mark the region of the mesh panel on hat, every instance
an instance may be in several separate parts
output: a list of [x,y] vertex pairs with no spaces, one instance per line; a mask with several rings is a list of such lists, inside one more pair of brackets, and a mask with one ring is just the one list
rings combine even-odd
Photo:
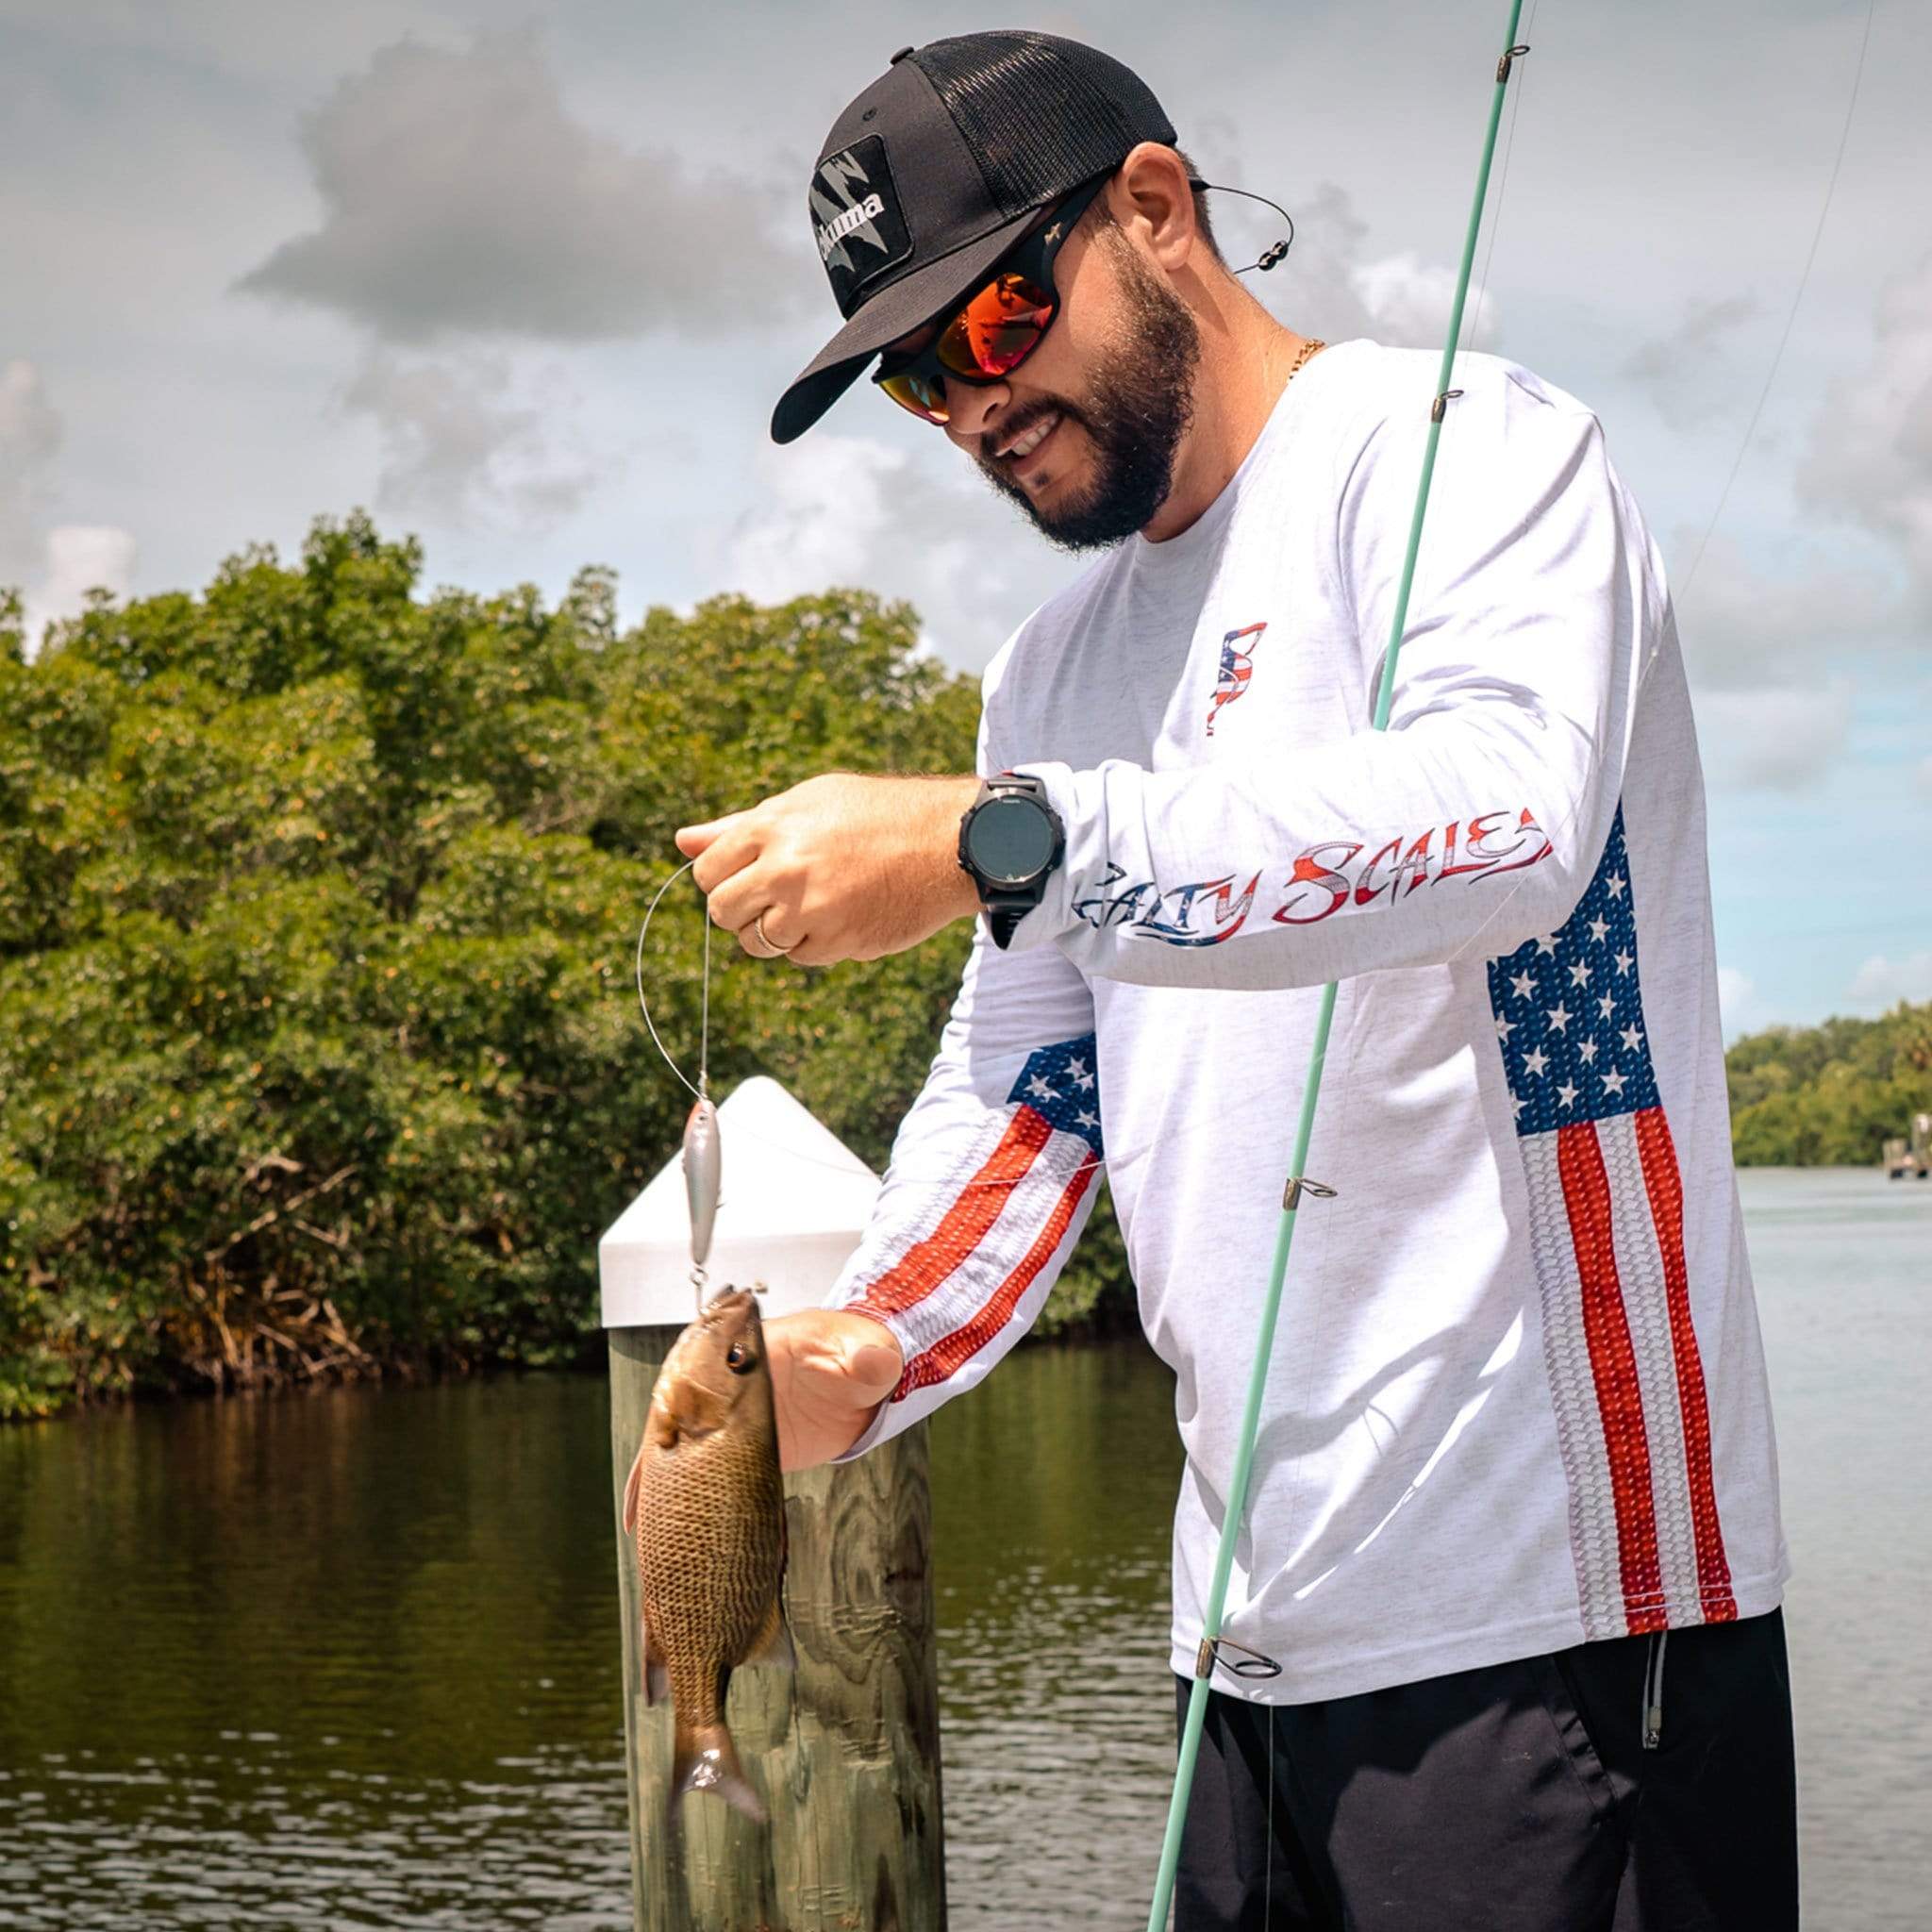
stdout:
[[908,56],[924,72],[980,165],[989,192],[1005,215],[1013,215],[1044,203],[1114,166],[1141,140],[1174,143],[1174,131],[1151,91],[1127,67],[1078,42],[1031,32],[997,32],[931,42]]

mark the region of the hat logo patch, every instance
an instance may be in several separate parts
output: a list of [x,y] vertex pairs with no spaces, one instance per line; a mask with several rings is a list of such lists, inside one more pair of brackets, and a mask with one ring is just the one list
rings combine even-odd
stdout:
[[[831,220],[815,229],[822,259],[826,259],[844,236],[862,227],[869,227],[874,217],[883,212],[883,198],[875,192],[867,196],[864,201],[849,207]],[[879,246],[875,232],[868,238]]]
[[840,307],[849,314],[862,291],[912,254],[912,242],[897,196],[882,139],[874,134],[824,159],[817,167],[808,196],[816,243]]

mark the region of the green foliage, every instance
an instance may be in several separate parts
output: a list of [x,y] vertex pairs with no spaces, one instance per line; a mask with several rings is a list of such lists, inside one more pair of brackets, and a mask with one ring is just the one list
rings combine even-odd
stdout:
[[1906,1135],[1912,1114],[1932,1108],[1932,1005],[1902,1005],[1879,1020],[1834,1018],[1812,1029],[1778,1027],[1741,1039],[1729,1049],[1727,1063],[1735,1156],[1740,1164],[1859,1164],[1878,1162],[1886,1138]]
[[[684,1104],[644,1039],[632,987],[632,950],[642,908],[675,859],[671,832],[827,769],[970,770],[978,703],[974,688],[916,655],[912,611],[851,591],[766,608],[731,597],[617,632],[610,574],[588,569],[554,611],[527,586],[496,597],[418,591],[419,553],[358,518],[317,524],[296,566],[255,548],[227,562],[204,595],[95,603],[26,661],[13,599],[0,600],[0,1416],[44,1413],[98,1391],[258,1382],[398,1364],[548,1363],[584,1357],[595,1334],[595,1238],[677,1143]],[[963,932],[891,960],[817,973],[775,972],[715,949],[713,1081],[772,1072],[876,1164],[924,1071],[957,980]],[[660,1025],[688,1054],[695,1041],[703,924],[695,892],[673,892],[653,928],[649,973]]]
[[[916,655],[912,611],[852,591],[766,608],[731,596],[618,632],[610,573],[586,569],[555,610],[527,586],[492,598],[419,591],[420,554],[358,517],[317,524],[295,566],[258,547],[229,559],[203,595],[94,602],[28,660],[17,595],[0,591],[0,1417],[43,1414],[97,1392],[258,1382],[395,1366],[571,1362],[595,1354],[595,1238],[676,1144],[684,1104],[645,1041],[632,991],[632,947],[641,908],[675,860],[671,833],[825,770],[969,770],[978,707],[974,686]],[[962,931],[907,955],[820,973],[769,970],[717,946],[711,1064],[720,1089],[757,1070],[778,1077],[876,1166],[923,1075],[957,982]],[[1866,1162],[1932,1098],[1932,1006],[1751,1036],[1728,1056],[1735,1142],[1740,1162]],[[1038,1326],[1042,1334],[1130,1327],[1134,1291],[1105,1204]],[[649,974],[661,1026],[689,1054],[697,1031],[703,922],[695,893],[673,892],[653,929]]]

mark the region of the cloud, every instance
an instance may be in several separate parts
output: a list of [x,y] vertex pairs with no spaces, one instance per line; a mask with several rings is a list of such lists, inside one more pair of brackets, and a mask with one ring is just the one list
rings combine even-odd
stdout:
[[834,584],[864,582],[874,546],[890,523],[890,501],[911,465],[906,452],[870,439],[821,433],[781,462],[760,452],[761,506],[740,524],[729,549],[734,586],[756,599],[774,601]]
[[16,358],[0,368],[0,581],[11,581],[32,570],[41,552],[35,525],[47,499],[49,472],[62,441],[63,421],[51,403],[42,375],[34,363]]
[[[1891,643],[1900,635],[1902,615],[1893,588],[1863,573],[1832,564],[1800,542],[1786,546],[1775,575],[1759,566],[1738,542],[1714,535],[1705,548],[1678,614],[1687,664],[1700,686],[1728,690],[1758,690],[1769,684],[1810,680],[1843,649]],[[1679,531],[1678,545],[1688,556],[1698,533]]]
[[27,656],[38,654],[47,625],[80,614],[92,591],[125,598],[131,587],[136,553],[135,540],[128,531],[115,526],[69,525],[43,529],[43,519],[54,498],[53,468],[64,437],[63,420],[53,405],[40,370],[30,361],[15,358],[0,369],[0,583],[24,584],[23,634]]
[[28,655],[38,652],[47,624],[71,618],[82,612],[90,591],[104,591],[117,598],[125,597],[131,586],[136,555],[135,540],[127,530],[110,526],[66,525],[55,528],[46,535],[41,575],[29,590],[25,602],[25,634]]
[[917,457],[906,446],[821,431],[784,449],[765,446],[757,459],[758,506],[733,527],[722,560],[727,586],[768,602],[840,585],[859,585],[912,601],[922,615],[924,643],[957,668],[980,670],[1026,612],[1081,566],[1051,549],[1011,508],[994,497],[950,444]]
[[555,396],[530,395],[503,358],[475,353],[440,360],[413,359],[380,349],[368,358],[344,397],[349,411],[370,415],[378,427],[383,450],[377,499],[386,508],[462,522],[514,517],[527,529],[554,522],[577,507],[593,478],[590,466],[558,453],[553,425],[562,412]]
[[1687,425],[1701,423],[1727,408],[1733,399],[1734,366],[1724,352],[1724,341],[1737,327],[1759,315],[1762,307],[1755,296],[1740,295],[1710,302],[1694,298],[1686,303],[1681,320],[1674,329],[1640,343],[1625,359],[1618,373],[1644,389],[1653,402],[1674,421]]
[[[1440,349],[1451,316],[1457,279],[1456,268],[1446,264],[1425,264],[1414,252],[1404,252],[1356,266],[1349,273],[1350,287],[1364,309],[1368,334],[1393,345]],[[1486,298],[1478,313],[1473,293],[1465,311],[1461,347],[1472,349],[1491,349],[1501,329],[1495,301]]]
[[1775,572],[1761,567],[1736,542],[1713,536],[1677,617],[1707,761],[1716,783],[1785,791],[1806,791],[1823,780],[1850,751],[1854,687],[1846,664],[1852,654],[1891,648],[1903,632],[1896,591],[1867,574],[1834,566],[1801,541],[1788,546]]
[[[1456,277],[1452,265],[1425,263],[1416,253],[1407,251],[1365,260],[1368,224],[1357,214],[1348,192],[1332,182],[1322,182],[1296,205],[1296,239],[1289,257],[1272,278],[1288,283],[1286,301],[1298,326],[1334,341],[1366,335],[1392,346],[1441,348],[1452,306]],[[1501,326],[1494,300],[1485,300],[1479,312],[1473,291],[1465,317],[1464,346],[1488,349],[1497,341]]]
[[1928,756],[1920,761],[1915,771],[1915,782],[1918,795],[1928,803],[1932,803],[1932,756]]
[[1847,751],[1852,715],[1852,690],[1848,680],[1836,679],[1812,685],[1707,692],[1698,698],[1699,737],[1720,780],[1738,785],[1790,791],[1807,789],[1820,781]]
[[1864,961],[1853,978],[1848,996],[1854,1004],[1870,1008],[1889,1008],[1901,1001],[1916,1003],[1932,1001],[1932,950],[1919,950],[1894,962],[1885,955],[1875,955]]
[[1874,356],[1869,367],[1835,385],[1817,419],[1799,473],[1800,489],[1811,503],[1848,517],[1898,548],[1921,602],[1932,608],[1932,254],[1892,280],[1882,290],[1875,317]]
[[238,284],[244,291],[323,306],[368,325],[385,341],[418,344],[455,333],[505,334],[559,341],[608,339],[661,327],[698,336],[751,325],[807,285],[773,241],[774,195],[723,174],[692,175],[674,152],[630,151],[572,119],[532,34],[485,36],[462,53],[406,41],[381,50],[305,121],[302,140],[325,210],[321,227],[285,242]]

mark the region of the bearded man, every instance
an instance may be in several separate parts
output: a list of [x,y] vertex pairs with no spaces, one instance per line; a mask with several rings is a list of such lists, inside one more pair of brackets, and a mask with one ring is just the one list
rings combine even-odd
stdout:
[[[1049,540],[1099,559],[1018,627],[987,672],[978,774],[917,779],[829,774],[680,836],[716,920],[756,954],[805,965],[881,956],[976,918],[961,990],[862,1241],[827,1308],[769,1324],[787,1463],[858,1455],[981,1380],[1028,1326],[1077,1238],[1105,1158],[1149,1341],[1174,1373],[1186,1470],[1175,1514],[1173,1664],[1185,1703],[1230,1474],[1321,985],[1341,981],[1308,1169],[1337,1192],[1304,1208],[1224,1631],[1275,1674],[1216,1678],[1187,1826],[1174,1924],[1494,1932],[1795,1925],[1794,1777],[1780,1593],[1787,1573],[1765,1375],[1732,1173],[1696,743],[1661,562],[1588,408],[1517,365],[1470,354],[1440,399],[1433,355],[1297,335],[1254,300],[1215,248],[1201,183],[1149,88],[1099,52],[1036,33],[980,33],[903,51],[838,119],[812,177],[811,221],[844,325],[778,402],[772,433],[790,442],[860,378],[945,435]],[[1446,411],[1428,526],[1384,734],[1371,727],[1431,409]]]

